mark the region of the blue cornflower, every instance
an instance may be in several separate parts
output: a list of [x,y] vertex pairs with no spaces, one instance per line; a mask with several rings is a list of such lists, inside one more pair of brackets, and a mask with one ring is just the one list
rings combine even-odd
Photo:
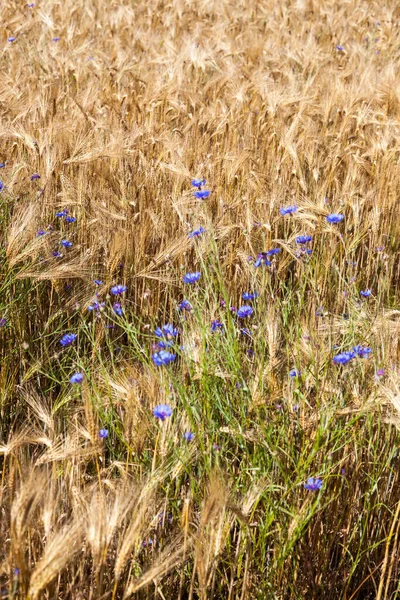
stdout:
[[344,352],[336,355],[333,359],[334,363],[337,364],[345,365],[349,362],[354,358],[355,358],[355,352]]
[[0,318],[0,327],[5,327],[7,323],[7,319],[5,317],[1,317],[3,318]]
[[54,42],[56,42],[60,41],[60,37],[56,37],[52,38],[53,43]]
[[270,250],[267,253],[268,256],[273,256],[278,254],[282,251],[281,250],[280,248],[274,248]]
[[120,303],[119,302],[115,302],[113,305],[113,309],[114,313],[118,315],[118,316],[122,316],[123,314],[123,309]]
[[125,292],[126,292],[127,288],[125,285],[119,284],[110,288],[112,289],[110,290],[113,295],[120,295]]
[[199,188],[204,185],[206,184],[206,179],[194,179],[191,181],[191,185],[194,187],[198,187]]
[[171,353],[165,350],[161,350],[161,351],[157,353],[153,353],[152,358],[152,359],[156,366],[160,366],[167,365],[175,360],[176,356],[176,354]]
[[324,311],[323,307],[318,307],[320,308],[317,308],[316,312],[316,316],[321,317],[325,316],[324,315]]
[[312,241],[312,236],[308,235],[304,235],[296,237],[296,243],[299,244],[305,244]]
[[200,228],[191,232],[189,232],[188,237],[191,238],[198,237],[202,234],[206,232],[206,230],[201,226]]
[[103,281],[96,279],[95,278],[94,283],[99,286],[103,284]]
[[106,304],[105,302],[99,303],[98,301],[94,301],[93,304],[89,305],[88,308],[89,311],[93,311],[97,312],[101,310],[101,308],[105,306]]
[[70,377],[70,383],[74,384],[78,384],[82,383],[83,379],[83,375],[81,372],[77,372]]
[[8,42],[12,43],[13,42],[14,42],[16,38],[14,37],[9,37],[8,40]]
[[259,253],[255,262],[254,263],[254,267],[258,268],[259,266],[263,264],[266,266],[270,266],[272,265],[271,261],[268,260],[268,252],[263,252]]
[[35,6],[34,3],[29,3],[27,4],[28,8],[33,8]]
[[204,199],[209,197],[210,193],[210,191],[208,190],[199,190],[195,192],[194,191],[194,196],[198,199]]
[[297,369],[291,369],[293,370],[289,371],[289,376],[293,378],[300,377],[301,373],[302,372],[295,370]]
[[31,175],[30,180],[32,181],[40,179],[42,177],[37,173],[35,173]]
[[242,299],[246,301],[250,301],[255,299],[260,295],[256,292],[252,293],[245,292],[243,293],[242,294]]
[[252,315],[253,313],[253,309],[251,306],[245,305],[239,308],[236,313],[239,318],[246,318]]
[[336,49],[339,51],[343,51],[344,49],[345,48],[341,45],[336,45]]
[[47,235],[49,232],[45,230],[41,229],[39,231],[38,229],[38,233],[37,231],[36,237],[41,237],[39,236]]
[[65,334],[60,340],[60,344],[65,347],[70,345],[76,340],[77,336],[77,334],[72,333],[70,334]]
[[192,310],[193,307],[192,306],[188,300],[184,299],[178,305],[179,310],[183,311],[185,310],[189,311]]
[[372,292],[370,289],[367,289],[363,291],[360,291],[360,294],[361,296],[366,298],[371,296]]
[[176,328],[171,324],[166,324],[161,327],[157,327],[155,331],[154,332],[156,336],[160,338],[164,338],[168,340],[170,340],[174,338],[178,335],[179,332],[177,328]]
[[249,337],[252,337],[252,332],[247,328],[241,328],[240,331],[241,335]]
[[99,430],[99,437],[102,439],[106,439],[108,437],[109,433],[109,431],[105,428]]
[[60,258],[62,257],[62,254],[58,251],[53,251],[52,254],[53,257]]
[[316,477],[310,477],[304,485],[304,488],[308,490],[313,492],[318,491],[321,489],[322,485],[322,480]]
[[62,240],[61,243],[62,246],[66,248],[68,248],[72,247],[73,243],[67,240]]
[[194,434],[192,432],[188,431],[183,434],[184,439],[188,442],[192,441],[194,438]]
[[159,348],[162,349],[167,349],[172,347],[174,342],[172,341],[165,341],[161,340],[154,344],[153,345],[153,349]]
[[57,211],[55,216],[61,218],[65,217],[68,213],[68,210],[66,209],[63,210],[58,212]]
[[6,163],[0,163],[0,168],[4,168],[6,165]]
[[222,323],[218,320],[213,320],[211,324],[211,330],[214,332],[218,330],[218,329],[222,330],[224,327],[223,323]]
[[200,272],[195,272],[193,273],[186,273],[183,278],[183,281],[184,283],[193,284],[200,280],[201,274]]
[[372,348],[368,347],[363,347],[362,345],[358,345],[353,347],[353,351],[357,354],[357,356],[361,358],[365,358],[372,354]]
[[285,215],[289,214],[290,215],[297,211],[297,205],[293,205],[293,206],[284,207],[280,208],[280,214],[284,216]]
[[[161,511],[158,515],[158,522],[163,528],[166,523],[172,523],[173,519],[172,513],[171,512],[167,513],[165,511]],[[162,405],[165,406],[167,405]]]
[[0,182],[0,192],[3,191],[3,190],[5,187],[4,183],[1,181]]
[[68,223],[74,223],[78,220],[74,217],[70,216],[66,216],[65,221]]
[[344,216],[345,215],[341,214],[332,213],[327,216],[326,219],[328,222],[329,223],[338,223],[344,220]]
[[172,409],[169,405],[165,404],[161,404],[154,407],[153,412],[154,417],[155,417],[163,421],[168,417],[172,416]]

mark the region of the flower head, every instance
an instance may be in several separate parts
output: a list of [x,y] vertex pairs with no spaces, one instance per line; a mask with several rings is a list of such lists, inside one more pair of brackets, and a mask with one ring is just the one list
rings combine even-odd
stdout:
[[54,42],[56,42],[60,41],[60,37],[56,37],[52,38],[53,43]]
[[214,332],[218,330],[223,330],[224,328],[224,327],[223,323],[218,320],[213,320],[211,324],[211,330]]
[[318,491],[321,489],[322,485],[322,480],[316,477],[310,477],[304,485],[304,488],[308,490],[313,492]]
[[297,211],[297,205],[293,205],[293,206],[284,207],[280,208],[280,214],[284,216],[289,214],[290,215]]
[[273,256],[278,254],[282,251],[281,250],[280,248],[272,248],[274,249],[270,249],[267,253],[268,256]]
[[253,334],[252,333],[248,328],[241,328],[240,330],[240,334],[247,337],[252,337]]
[[126,292],[127,288],[125,285],[119,284],[110,288],[112,289],[110,290],[113,295],[120,295]]
[[368,347],[363,347],[362,345],[358,345],[353,347],[353,351],[358,357],[362,358],[366,358],[370,355],[372,354],[372,348]]
[[68,223],[74,223],[78,220],[74,217],[70,216],[66,216],[65,221]]
[[199,229],[195,230],[194,230],[188,234],[188,237],[191,238],[198,237],[202,234],[206,232],[206,230],[201,226]]
[[77,334],[72,333],[70,334],[65,334],[60,340],[60,344],[65,347],[70,345],[76,340],[77,336]]
[[206,179],[194,179],[191,181],[191,185],[194,187],[200,188],[202,186],[206,184]]
[[66,209],[63,210],[58,212],[56,212],[55,216],[59,218],[63,218],[64,217],[68,214],[68,210]]
[[296,243],[301,245],[312,241],[312,236],[308,235],[304,235],[296,237]]
[[157,327],[154,332],[157,337],[169,340],[171,340],[177,336],[179,332],[177,328],[176,328],[171,324],[166,324],[161,327]]
[[333,360],[335,364],[338,364],[345,365],[352,360],[356,356],[355,352],[344,352],[338,354],[334,356]]
[[341,214],[332,213],[327,216],[326,219],[328,223],[338,223],[344,220],[344,216],[345,215]]
[[268,256],[268,252],[262,252],[260,253],[259,253],[255,262],[254,263],[254,267],[258,268],[260,265],[264,264],[264,266],[271,266],[272,264],[270,260],[269,262]]
[[198,199],[205,199],[209,197],[210,195],[210,191],[208,190],[199,190],[195,192],[194,191],[194,196]]
[[367,298],[371,296],[372,292],[370,289],[367,289],[363,291],[360,291],[360,295],[363,297]]
[[300,377],[301,373],[301,372],[295,369],[291,369],[293,370],[289,371],[289,376],[292,378],[296,378]]
[[183,434],[184,439],[188,442],[192,441],[194,438],[194,434],[192,432],[188,431]]
[[243,305],[238,309],[236,313],[239,318],[245,318],[250,317],[253,313],[253,309],[252,307],[247,305]]
[[13,42],[17,39],[14,37],[9,37],[8,40],[8,42],[12,43]]
[[0,327],[5,327],[7,323],[7,319],[5,317],[1,317],[3,318],[0,318]]
[[73,243],[65,239],[63,240],[61,240],[61,245],[66,248],[68,248],[72,247]]
[[200,280],[201,274],[200,272],[195,272],[193,273],[186,273],[183,278],[183,282],[189,284],[193,284]]
[[178,305],[179,310],[183,311],[187,310],[188,311],[192,310],[193,307],[192,306],[188,300],[184,299]]
[[70,377],[70,383],[74,384],[78,384],[82,383],[83,379],[83,375],[81,372],[77,372]]
[[88,305],[88,309],[91,313],[91,311],[97,312],[100,311],[102,307],[104,307],[106,303],[104,302],[99,303],[99,302],[95,300],[91,305]]
[[176,356],[176,354],[168,352],[167,350],[161,350],[160,352],[154,353],[153,352],[152,359],[156,366],[160,366],[167,365],[175,360]]
[[342,52],[344,49],[345,48],[341,45],[336,45],[336,49],[340,52]]
[[118,316],[122,316],[123,314],[123,309],[120,303],[119,302],[115,302],[113,305],[113,309],[114,313],[118,315]]
[[52,256],[56,258],[61,258],[63,256],[60,252],[56,250],[57,251],[53,251],[52,254]]
[[99,286],[103,284],[103,281],[96,279],[95,278],[94,283]]
[[37,173],[35,173],[31,175],[30,180],[32,181],[40,179],[42,177]]
[[106,439],[108,437],[109,433],[108,429],[107,429],[104,428],[99,430],[99,437],[102,439]]
[[253,293],[245,292],[243,293],[242,294],[242,299],[246,301],[250,301],[255,299],[260,295],[256,292]]
[[165,404],[161,404],[154,407],[153,412],[154,417],[155,417],[163,421],[168,417],[172,416],[172,409],[169,405]]

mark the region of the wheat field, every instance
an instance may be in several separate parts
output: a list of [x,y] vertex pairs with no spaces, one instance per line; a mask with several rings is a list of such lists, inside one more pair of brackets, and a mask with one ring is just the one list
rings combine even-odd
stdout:
[[400,436],[400,199],[400,6],[397,1],[327,0],[84,0],[36,0],[32,3],[6,0],[1,4],[0,123],[0,597],[15,600],[151,600],[389,600],[400,599]]

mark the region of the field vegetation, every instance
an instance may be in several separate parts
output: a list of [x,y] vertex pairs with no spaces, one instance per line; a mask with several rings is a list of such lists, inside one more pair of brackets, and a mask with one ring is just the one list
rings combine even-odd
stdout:
[[397,1],[271,0],[36,0],[32,3],[4,0],[1,4],[0,133],[0,597],[15,600],[112,600],[133,598],[171,600],[299,600],[303,599],[386,600],[400,598],[400,372],[399,368],[400,282],[400,8]]

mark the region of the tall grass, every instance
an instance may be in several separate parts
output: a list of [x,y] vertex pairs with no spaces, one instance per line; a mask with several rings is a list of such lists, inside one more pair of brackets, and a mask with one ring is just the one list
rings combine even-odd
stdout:
[[[398,453],[400,416],[399,333],[400,270],[399,241],[400,44],[398,3],[270,0],[74,1],[39,0],[34,6],[7,0],[1,4],[0,163],[0,240],[0,469],[0,596],[10,599],[266,599],[399,599],[400,462]],[[160,350],[154,329],[171,322],[179,331],[169,350],[177,356],[168,366],[157,366],[151,356]],[[332,358],[360,345],[372,352],[340,366]],[[192,178],[207,178],[208,199],[196,199]],[[269,266],[254,266],[260,253],[279,247]],[[160,403],[172,407],[172,415],[160,421],[152,412]],[[186,272],[201,272],[197,284],[182,283]],[[331,212],[344,214],[343,222],[332,225],[325,219]],[[252,305],[254,314],[241,320],[239,306]],[[69,346],[59,344],[66,332],[78,336]],[[315,492],[305,487],[312,476],[322,486]],[[119,283],[127,289],[116,297],[110,289]],[[313,236],[306,246],[295,242],[300,235]],[[253,301],[241,300],[244,292],[259,293]],[[295,205],[293,214],[281,215],[280,208]],[[82,383],[69,383],[76,372],[83,374]],[[192,310],[179,310],[183,298],[190,302]],[[201,226],[204,234],[188,237]]]

